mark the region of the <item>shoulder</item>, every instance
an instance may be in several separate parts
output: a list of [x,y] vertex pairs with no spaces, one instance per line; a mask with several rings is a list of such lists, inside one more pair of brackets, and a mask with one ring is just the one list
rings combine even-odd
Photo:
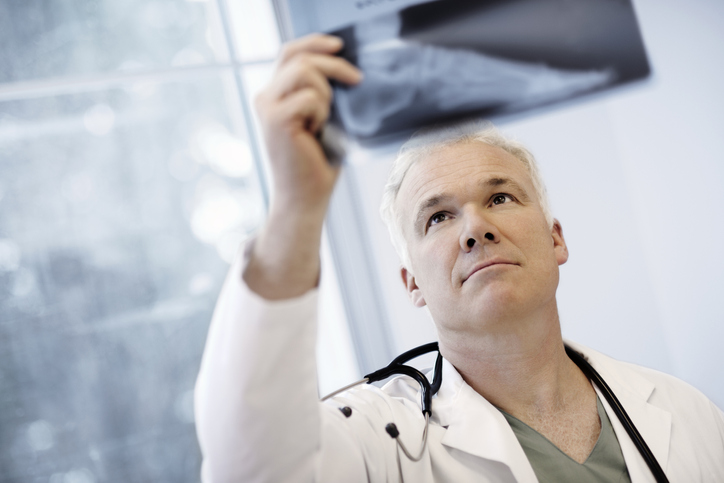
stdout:
[[724,481],[724,415],[704,394],[684,381],[660,371],[634,364],[617,360],[581,345],[570,343],[568,345],[584,355],[610,387],[662,465],[671,481],[694,481],[719,482]]
[[389,422],[394,422],[401,433],[416,433],[422,430],[425,420],[421,410],[419,388],[414,380],[405,376],[399,376],[392,379],[381,388],[372,384],[362,384],[352,388],[324,402],[325,413],[330,414],[334,419],[343,420],[345,425],[349,425],[350,429],[367,433],[372,429],[370,434],[375,433],[383,440],[390,440],[390,436],[386,432],[385,428]]
[[700,391],[688,383],[674,376],[657,370],[632,363],[621,361],[579,344],[567,342],[567,344],[585,356],[595,369],[599,371],[608,384],[619,390],[629,391],[637,394],[650,404],[671,412],[674,416],[686,413],[690,419],[697,419],[724,427],[724,417],[719,409]]
[[356,408],[368,414],[375,414],[379,415],[386,414],[393,410],[398,411],[416,413],[421,412],[420,405],[420,391],[419,386],[413,379],[406,376],[396,376],[381,387],[371,384],[361,384],[331,399],[332,405],[337,406],[343,403],[352,408]]

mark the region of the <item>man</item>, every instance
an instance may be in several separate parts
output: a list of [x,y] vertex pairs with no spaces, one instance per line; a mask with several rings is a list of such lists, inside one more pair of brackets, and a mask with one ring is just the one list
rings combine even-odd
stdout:
[[[328,79],[353,85],[362,79],[357,69],[333,54],[343,47],[337,38],[314,35],[288,44],[282,53],[275,78],[257,100],[274,176],[274,195],[267,223],[231,269],[214,314],[196,390],[197,427],[204,460],[202,474],[205,482],[319,482],[654,481],[653,476],[606,401],[564,352],[555,296],[560,266],[569,256],[561,225],[549,215],[544,188],[532,157],[525,149],[492,131],[451,131],[418,137],[405,147],[393,168],[382,209],[403,262],[402,277],[413,304],[428,307],[438,330],[440,350],[445,359],[442,385],[434,401],[425,446],[422,438],[427,424],[420,410],[417,385],[399,377],[382,390],[365,385],[321,405],[318,401],[315,361],[316,303],[322,225],[339,168],[327,161],[315,136],[328,117],[331,94]],[[670,376],[610,359],[587,348],[575,346],[601,374],[619,398],[671,481],[724,481],[724,415],[699,392]],[[394,421],[402,441],[420,461],[406,458],[384,428]]]

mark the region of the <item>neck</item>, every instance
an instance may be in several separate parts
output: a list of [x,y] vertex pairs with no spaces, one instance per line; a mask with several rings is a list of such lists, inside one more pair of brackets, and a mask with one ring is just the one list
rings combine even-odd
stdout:
[[440,331],[440,345],[443,356],[451,362],[469,385],[495,406],[524,421],[535,419],[553,417],[569,409],[571,405],[580,403],[582,394],[590,397],[594,393],[590,383],[565,353],[556,305],[546,314],[495,324],[500,329],[473,334],[461,334]]

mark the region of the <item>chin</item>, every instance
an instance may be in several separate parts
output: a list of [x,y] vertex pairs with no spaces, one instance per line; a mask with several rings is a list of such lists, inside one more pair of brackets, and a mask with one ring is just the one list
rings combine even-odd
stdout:
[[492,293],[489,293],[475,301],[471,304],[469,309],[471,318],[479,320],[488,320],[492,322],[503,320],[508,320],[516,315],[525,313],[530,300],[522,297],[520,291],[511,288],[506,290],[496,290]]
[[440,329],[457,332],[477,332],[481,330],[491,329],[497,325],[503,323],[508,324],[511,317],[524,312],[522,301],[510,292],[498,294],[494,297],[480,297],[467,303],[456,306],[444,306],[439,313],[428,306],[434,322]]

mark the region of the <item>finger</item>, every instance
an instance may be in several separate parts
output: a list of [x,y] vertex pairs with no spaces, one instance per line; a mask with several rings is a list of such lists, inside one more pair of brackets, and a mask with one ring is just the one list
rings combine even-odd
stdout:
[[346,84],[355,84],[359,82],[362,76],[360,71],[346,60],[325,55],[304,53],[299,55],[287,63],[280,66],[269,87],[269,92],[272,97],[279,98],[298,88],[317,84],[320,78],[327,84],[329,79],[336,80]]
[[295,91],[307,88],[312,88],[318,91],[327,102],[331,102],[332,94],[332,90],[328,80],[322,72],[306,63],[302,62],[292,62],[282,67],[267,89],[267,94],[273,99],[278,100]]
[[287,43],[283,46],[279,58],[279,62],[283,63],[298,54],[304,52],[308,52],[324,54],[333,54],[339,52],[343,46],[343,42],[341,38],[329,35],[319,34],[311,34]]
[[322,127],[329,117],[330,109],[329,104],[324,102],[319,96],[319,93],[313,89],[308,88],[296,91],[290,95],[277,105],[277,118],[280,123],[289,122],[288,127],[293,130],[302,129],[314,134]]
[[308,54],[310,64],[322,72],[325,77],[347,84],[356,84],[360,82],[363,76],[361,71],[355,66],[345,59],[328,55]]

